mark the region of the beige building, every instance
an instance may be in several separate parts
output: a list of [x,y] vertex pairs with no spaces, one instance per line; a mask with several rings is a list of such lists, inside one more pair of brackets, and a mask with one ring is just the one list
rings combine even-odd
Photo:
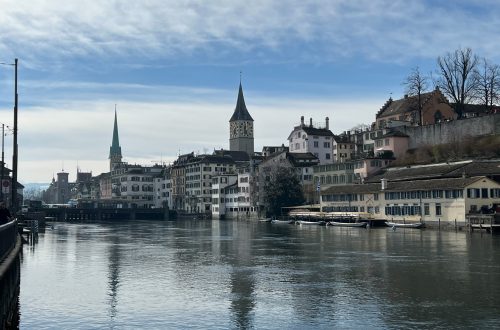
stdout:
[[364,184],[333,186],[321,192],[321,205],[323,211],[347,211],[372,213],[373,218],[398,221],[418,221],[433,222],[444,221],[464,223],[466,214],[495,209],[500,205],[500,160],[485,160],[483,161],[463,161],[459,162],[398,167],[382,169],[379,174],[369,177]]

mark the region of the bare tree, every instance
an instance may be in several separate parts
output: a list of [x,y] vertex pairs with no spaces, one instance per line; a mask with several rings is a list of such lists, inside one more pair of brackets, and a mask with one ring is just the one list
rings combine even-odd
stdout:
[[412,70],[406,79],[403,83],[405,87],[405,93],[411,96],[417,96],[418,108],[418,123],[420,126],[423,122],[422,105],[422,94],[427,91],[428,85],[428,77],[424,76],[420,71],[418,66]]
[[475,98],[478,103],[484,105],[491,110],[492,106],[499,100],[500,94],[500,66],[489,62],[484,58],[483,58],[480,65],[475,69],[473,74],[474,76],[476,89],[475,90]]
[[458,118],[462,118],[464,110],[465,104],[469,102],[474,96],[475,84],[475,80],[472,73],[476,66],[478,61],[477,56],[473,54],[471,48],[461,49],[462,48],[456,50],[452,53],[448,53],[444,56],[437,59],[438,65],[438,74],[440,75],[437,81],[437,86],[456,104],[455,108]]

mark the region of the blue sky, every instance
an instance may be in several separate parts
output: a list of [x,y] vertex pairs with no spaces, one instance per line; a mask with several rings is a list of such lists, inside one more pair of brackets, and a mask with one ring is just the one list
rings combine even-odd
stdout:
[[[402,82],[411,69],[418,65],[423,73],[434,71],[437,57],[460,47],[471,47],[475,53],[499,64],[500,4],[496,1],[376,1],[235,1],[36,1],[0,0],[0,62],[11,62],[19,57],[19,179],[23,182],[47,182],[63,168],[74,179],[77,166],[96,175],[107,170],[115,107],[117,103],[121,147],[125,161],[149,165],[156,161],[172,162],[179,153],[210,152],[215,148],[228,148],[228,121],[235,106],[241,70],[246,104],[255,121],[255,143],[257,151],[265,145],[285,145],[287,136],[303,115],[321,124],[328,115],[333,133],[339,133],[361,123],[369,124],[388,97],[399,98],[403,93]],[[12,127],[13,85],[13,67],[0,66],[0,121]],[[12,135],[5,137],[7,165],[11,165]]]

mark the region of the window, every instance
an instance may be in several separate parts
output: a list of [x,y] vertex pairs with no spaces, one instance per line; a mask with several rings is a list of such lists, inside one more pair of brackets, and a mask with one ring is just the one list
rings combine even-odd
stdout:
[[430,215],[430,208],[428,203],[425,203],[424,206],[424,215]]
[[390,141],[387,137],[385,140],[385,146],[389,146],[389,143]]
[[317,148],[319,147],[319,142],[318,141],[314,141],[314,147]]
[[330,159],[331,158],[330,153],[328,153],[324,156],[326,156],[326,159]]
[[435,212],[437,217],[438,216],[442,215],[441,205],[440,203],[436,203],[435,208]]
[[484,198],[488,198],[488,189],[486,188],[482,188],[481,191],[481,197]]
[[480,198],[480,189],[468,188],[467,191],[467,197],[470,198]]
[[329,148],[330,146],[330,142],[324,142],[324,148]]
[[295,149],[300,149],[300,144],[299,143],[295,143]]
[[500,198],[500,189],[496,188],[496,189],[491,188],[493,189],[490,189],[490,197],[493,198]]

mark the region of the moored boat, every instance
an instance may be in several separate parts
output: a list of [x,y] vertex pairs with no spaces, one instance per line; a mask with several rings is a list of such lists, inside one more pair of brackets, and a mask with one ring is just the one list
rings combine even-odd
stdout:
[[271,220],[271,223],[274,224],[292,224],[295,222],[292,220],[282,220],[275,219]]
[[339,222],[329,221],[327,224],[327,226],[331,226],[346,227],[351,227],[366,228],[368,223],[366,222],[357,222],[353,223],[343,222]]
[[400,223],[390,222],[386,221],[385,223],[388,227],[397,228],[412,228],[417,229],[424,228],[426,224],[422,223]]
[[295,222],[300,225],[323,225],[326,223],[323,221],[311,221],[303,220],[299,220]]

